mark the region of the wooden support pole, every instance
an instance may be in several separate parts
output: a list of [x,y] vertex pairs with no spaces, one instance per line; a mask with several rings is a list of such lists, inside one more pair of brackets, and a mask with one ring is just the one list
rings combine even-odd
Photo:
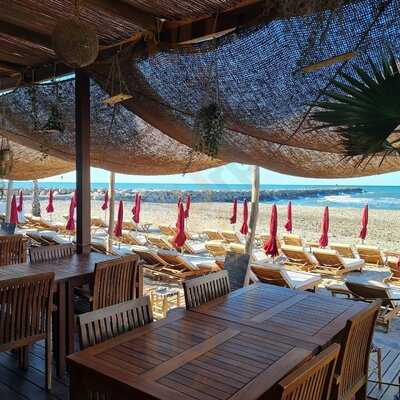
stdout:
[[76,240],[78,253],[86,253],[90,252],[91,233],[90,230],[91,221],[90,164],[90,79],[86,73],[79,69],[75,73],[75,106],[76,140],[76,179],[77,185],[76,189],[77,207]]
[[115,214],[115,174],[114,172],[110,172],[109,183],[109,217],[108,234],[107,247],[107,251],[111,252],[112,250],[112,240],[114,228]]
[[249,284],[250,279],[252,279],[252,273],[250,269],[252,258],[255,237],[257,225],[258,216],[259,212],[259,203],[260,181],[260,168],[257,166],[252,166],[252,189],[251,206],[251,210],[249,224],[249,230],[250,232],[247,238],[246,243],[245,251],[249,256],[249,263],[246,275],[244,284],[245,286]]

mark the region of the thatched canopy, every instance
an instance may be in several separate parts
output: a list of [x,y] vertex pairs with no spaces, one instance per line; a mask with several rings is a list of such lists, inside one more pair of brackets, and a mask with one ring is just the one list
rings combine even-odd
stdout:
[[[81,0],[80,18],[98,30],[101,48],[97,61],[86,69],[92,80],[91,90],[92,110],[92,165],[119,172],[137,174],[161,174],[195,171],[231,162],[255,164],[283,173],[313,177],[349,177],[396,171],[400,167],[399,156],[395,153],[389,155],[379,154],[361,163],[359,157],[345,158],[342,137],[330,128],[315,131],[310,115],[310,104],[324,96],[322,92],[341,71],[353,74],[353,65],[366,66],[368,58],[377,59],[388,48],[400,58],[400,0],[374,0],[310,2],[284,1],[232,1],[228,0],[186,1],[166,0],[162,2],[137,1]],[[33,167],[15,163],[12,174],[17,180],[50,175],[73,169],[74,153],[74,78],[32,85],[33,80],[47,79],[72,72],[58,61],[51,44],[51,34],[57,20],[74,14],[73,2],[49,0],[39,2],[22,0],[10,3],[0,16],[0,86],[15,90],[0,97],[2,112],[1,134],[21,146],[26,146],[23,159]],[[224,114],[225,128],[218,154],[214,159],[192,150],[197,140],[196,122],[202,107],[216,101]],[[110,69],[117,50],[124,90],[133,97],[114,109],[102,103],[110,93]],[[43,130],[54,104],[60,109],[65,127],[64,132]],[[43,152],[51,157],[44,160],[37,155]],[[211,35],[219,37],[204,42]]]

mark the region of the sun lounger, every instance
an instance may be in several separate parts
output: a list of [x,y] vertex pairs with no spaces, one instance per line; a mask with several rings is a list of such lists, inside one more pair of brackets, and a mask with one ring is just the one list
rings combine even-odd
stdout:
[[98,218],[92,217],[91,220],[91,225],[92,227],[103,228],[107,227],[107,225],[103,220],[102,218]]
[[303,247],[299,246],[286,245],[282,245],[281,248],[282,253],[286,256],[287,259],[286,264],[296,266],[307,271],[311,270],[318,266],[318,262],[312,254],[306,251]]
[[207,252],[207,250],[204,244],[205,243],[193,243],[193,241],[189,240],[187,241],[186,241],[183,247],[184,252],[194,255],[205,253]]
[[170,250],[174,250],[174,247],[171,242],[164,237],[160,236],[148,235],[146,237],[149,244],[159,249]]
[[42,238],[43,239],[50,242],[50,244],[68,244],[72,243],[72,241],[63,236],[51,231],[47,231],[43,232],[39,232],[39,233]]
[[254,264],[250,267],[258,279],[262,282],[290,288],[298,290],[315,290],[321,281],[321,275],[305,272],[287,270],[280,265],[270,263],[267,265],[258,265]]
[[338,243],[333,243],[328,246],[333,250],[336,250],[340,256],[347,258],[358,258],[356,254],[353,250],[350,245]]
[[122,243],[128,244],[132,245],[143,246],[147,244],[147,240],[145,236],[143,235],[139,235],[134,232],[125,230],[122,231],[122,236],[119,238]]
[[204,230],[202,233],[208,237],[210,241],[224,241],[224,238],[221,233],[217,230]]
[[205,242],[205,247],[206,249],[212,256],[217,257],[225,257],[228,251],[226,246],[222,241],[218,240],[213,240]]
[[284,245],[302,247],[304,247],[304,243],[300,236],[299,235],[291,234],[286,234],[282,236],[282,241]]
[[233,231],[221,231],[221,235],[222,235],[224,240],[229,243],[235,243],[239,244],[243,243],[241,239],[237,233]]
[[360,258],[364,260],[368,264],[372,264],[376,265],[381,266],[385,265],[385,257],[379,248],[375,246],[358,245],[356,248]]
[[356,298],[372,301],[379,298],[382,302],[381,310],[378,316],[377,323],[384,326],[388,332],[392,321],[400,312],[400,289],[380,282],[376,282],[365,284],[348,281],[346,281],[346,285],[349,290]]
[[25,231],[25,236],[32,240],[35,243],[33,244],[45,246],[52,244],[52,242],[47,240],[43,238],[42,237],[39,231],[27,231],[26,233]]
[[167,236],[174,236],[177,232],[177,231],[176,227],[171,226],[167,225],[158,225],[158,227],[161,233]]
[[328,273],[336,275],[340,275],[346,273],[354,271],[361,271],[365,265],[365,261],[361,259],[345,258],[339,255],[339,254],[336,250],[322,249],[313,249],[313,254],[317,261],[319,265],[317,269],[324,273]]

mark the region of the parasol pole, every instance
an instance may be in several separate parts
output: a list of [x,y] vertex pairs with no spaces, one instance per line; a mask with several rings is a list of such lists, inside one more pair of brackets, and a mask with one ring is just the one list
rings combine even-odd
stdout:
[[13,187],[13,180],[8,180],[7,194],[6,201],[5,220],[8,224],[10,221],[11,210],[11,206]]
[[112,252],[112,241],[114,226],[114,222],[115,216],[114,218],[115,210],[115,174],[114,172],[110,172],[109,181],[109,216],[108,231],[107,250],[108,252]]
[[249,255],[249,262],[244,283],[244,287],[248,285],[250,281],[250,279],[253,280],[254,276],[253,272],[251,270],[251,265],[257,224],[259,209],[260,178],[260,168],[257,166],[252,166],[252,182],[251,205],[251,210],[249,224],[249,233],[246,240],[245,249],[245,253]]

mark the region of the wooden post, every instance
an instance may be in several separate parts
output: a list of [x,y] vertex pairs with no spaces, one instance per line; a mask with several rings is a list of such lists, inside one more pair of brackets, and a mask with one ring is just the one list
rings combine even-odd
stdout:
[[254,274],[251,272],[250,267],[252,261],[252,257],[255,237],[256,232],[259,209],[259,203],[260,181],[260,170],[258,166],[253,166],[252,169],[253,170],[252,183],[251,209],[249,224],[249,228],[250,232],[247,238],[246,243],[245,251],[249,256],[249,264],[247,270],[244,284],[245,286],[249,284],[249,280],[252,279]]
[[112,240],[114,227],[115,215],[115,174],[114,172],[110,172],[109,183],[109,217],[108,234],[107,247],[107,251],[111,252],[112,250]]
[[91,233],[90,234],[91,216],[91,206],[90,167],[90,80],[87,74],[78,68],[75,72],[75,112],[76,134],[76,179],[77,185],[76,189],[77,207],[76,240],[78,253],[86,253],[90,252]]
[[11,209],[11,205],[13,190],[13,180],[8,180],[7,192],[6,201],[5,220],[5,222],[9,223],[10,221]]

